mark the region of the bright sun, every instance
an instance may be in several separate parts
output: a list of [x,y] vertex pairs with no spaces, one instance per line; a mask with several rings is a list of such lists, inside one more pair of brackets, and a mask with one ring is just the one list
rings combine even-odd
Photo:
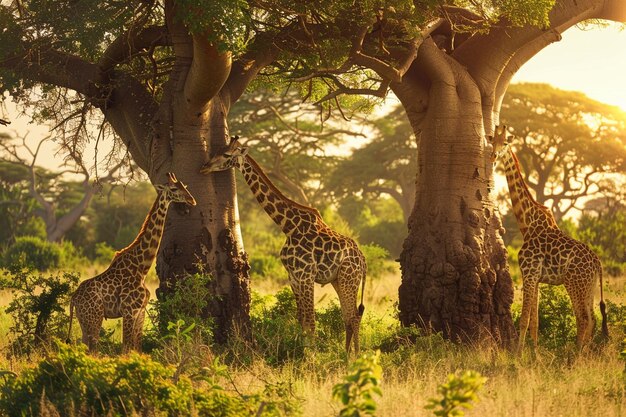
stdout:
[[620,30],[619,25],[612,25],[606,28],[597,28],[582,30],[577,28],[573,28],[563,34],[562,40],[545,48],[522,67],[513,79],[513,82],[543,82],[551,84],[560,89],[579,91],[598,101],[619,106],[626,112],[626,55],[622,49],[626,42],[626,30]]

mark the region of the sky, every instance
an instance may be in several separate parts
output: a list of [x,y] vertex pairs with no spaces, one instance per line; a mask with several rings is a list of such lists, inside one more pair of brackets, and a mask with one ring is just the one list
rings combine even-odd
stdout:
[[581,91],[591,98],[603,102],[619,106],[626,111],[626,30],[620,30],[617,24],[607,28],[596,28],[584,30],[574,27],[562,34],[562,40],[546,47],[523,66],[513,78],[512,82],[545,82],[564,90]]
[[[619,106],[626,111],[626,30],[620,30],[617,24],[606,28],[589,28],[585,30],[575,27],[562,34],[562,40],[546,47],[521,68],[511,82],[543,82],[565,90],[581,91],[595,100]],[[13,122],[9,127],[0,127],[0,133],[27,132],[33,140],[44,135],[48,131],[45,127],[28,124],[28,118],[18,118],[9,105],[9,114],[3,116],[0,110],[0,118],[7,118]],[[57,168],[62,160],[62,155],[55,155],[52,143],[37,163],[51,169]]]

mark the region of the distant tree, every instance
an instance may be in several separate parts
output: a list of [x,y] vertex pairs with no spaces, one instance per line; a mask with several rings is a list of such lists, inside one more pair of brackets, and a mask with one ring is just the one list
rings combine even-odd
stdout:
[[411,127],[405,113],[400,107],[396,107],[392,112],[373,121],[373,137],[371,141],[353,151],[352,155],[344,158],[338,163],[327,184],[328,188],[339,197],[347,195],[362,195],[367,198],[376,198],[383,194],[390,196],[399,204],[403,213],[406,225],[415,200],[415,178],[417,167],[417,143]]
[[330,121],[323,125],[319,119],[321,106],[303,102],[300,92],[293,89],[278,92],[271,89],[261,87],[242,96],[232,108],[229,119],[232,134],[240,136],[240,141],[249,146],[253,156],[262,166],[268,176],[277,183],[285,194],[303,204],[327,204],[321,188],[339,158],[328,153],[328,147],[344,147],[349,138],[364,138],[365,134],[350,130]]
[[509,125],[516,136],[513,146],[521,164],[526,181],[536,194],[537,201],[552,207],[556,219],[559,220],[573,209],[582,209],[582,202],[591,197],[608,192],[611,188],[611,182],[606,179],[605,173],[626,173],[626,112],[616,107],[593,100],[581,93],[561,90],[545,84],[524,83],[510,86],[502,106],[502,123]]
[[[10,164],[17,166],[12,172],[14,179],[20,179],[31,198],[36,201],[38,206],[34,213],[43,219],[46,227],[46,237],[48,241],[60,241],[63,237],[82,216],[99,188],[98,182],[91,182],[90,172],[79,158],[71,159],[69,163],[70,169],[54,172],[43,169],[37,166],[37,161],[43,145],[50,140],[51,135],[38,140],[34,146],[30,145],[27,140],[27,135],[17,138],[13,138],[4,133],[0,137],[0,159],[5,165]],[[98,178],[99,182],[111,182],[122,164],[119,162],[110,168],[106,176]],[[65,180],[67,174],[79,174],[83,179],[79,182]],[[65,210],[59,210],[61,204],[71,202]],[[78,184],[81,188],[80,192],[72,186]]]

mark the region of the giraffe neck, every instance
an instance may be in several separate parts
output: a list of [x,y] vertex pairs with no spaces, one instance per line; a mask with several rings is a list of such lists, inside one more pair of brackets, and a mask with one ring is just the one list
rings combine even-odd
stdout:
[[303,229],[308,226],[304,223],[315,221],[320,215],[316,209],[302,205],[288,198],[274,185],[254,159],[249,156],[245,156],[236,164],[238,169],[241,171],[246,181],[258,202],[265,211],[286,235],[292,233],[296,228]]
[[550,211],[536,201],[533,197],[522,175],[519,160],[510,148],[504,155],[502,159],[512,204],[512,208],[522,235],[526,238],[529,229],[538,227],[551,228],[557,228],[556,222]]
[[146,217],[138,235],[132,243],[115,254],[114,261],[120,261],[125,260],[124,264],[134,265],[137,269],[142,278],[146,275],[156,256],[157,252],[164,228],[165,220],[170,201],[164,193],[159,192],[151,208]]

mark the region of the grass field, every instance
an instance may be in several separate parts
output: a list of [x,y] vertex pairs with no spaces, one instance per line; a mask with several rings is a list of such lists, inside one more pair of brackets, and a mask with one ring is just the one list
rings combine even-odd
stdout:
[[[399,341],[394,348],[383,351],[380,360],[383,370],[381,385],[383,395],[377,399],[377,416],[430,416],[432,412],[424,409],[427,399],[437,396],[437,387],[446,380],[448,374],[468,370],[476,370],[489,379],[478,393],[479,400],[466,416],[626,416],[626,395],[624,373],[624,361],[619,354],[622,348],[623,328],[613,324],[611,342],[579,353],[572,340],[563,347],[553,350],[541,345],[536,352],[529,348],[520,355],[490,346],[458,346],[443,340],[437,335],[421,337],[411,343]],[[342,404],[332,398],[332,389],[347,373],[347,365],[340,335],[331,339],[330,346],[307,348],[304,357],[271,365],[261,350],[236,348],[230,349],[219,348],[203,351],[200,363],[209,363],[217,354],[228,367],[228,375],[220,378],[220,383],[227,391],[236,394],[256,392],[267,384],[286,383],[292,396],[300,403],[304,416],[330,416],[338,414]],[[400,278],[396,270],[380,279],[368,281],[366,289],[366,310],[362,325],[361,350],[367,352],[400,332],[394,312]],[[624,303],[626,278],[605,281],[605,297],[617,305]],[[336,297],[331,286],[316,286],[317,310],[333,308]],[[9,358],[4,352],[0,357],[0,368],[19,372],[36,360]],[[252,283],[253,290],[261,296],[278,292],[285,284],[266,279]],[[6,347],[10,319],[3,310],[0,314],[0,339]],[[120,340],[120,320],[108,320],[105,326],[116,329],[113,339]],[[1,305],[6,307],[11,295],[4,293],[0,298]],[[153,295],[156,285],[152,279],[149,285]],[[515,303],[520,303],[518,290]],[[281,340],[275,340],[276,346],[280,346]]]

